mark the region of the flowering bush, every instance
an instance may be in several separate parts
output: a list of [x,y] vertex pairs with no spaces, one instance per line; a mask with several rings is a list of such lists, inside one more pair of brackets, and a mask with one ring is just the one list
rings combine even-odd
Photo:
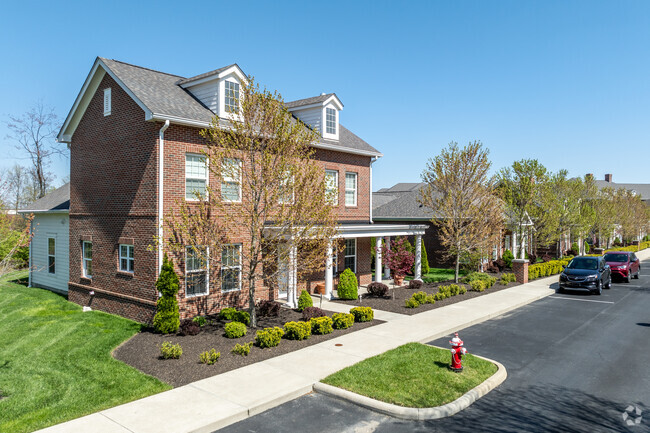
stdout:
[[411,246],[406,237],[398,237],[397,239],[391,241],[390,245],[384,245],[382,248],[382,252],[386,265],[392,272],[394,276],[401,277],[405,276],[412,268],[415,260],[414,254],[411,250]]

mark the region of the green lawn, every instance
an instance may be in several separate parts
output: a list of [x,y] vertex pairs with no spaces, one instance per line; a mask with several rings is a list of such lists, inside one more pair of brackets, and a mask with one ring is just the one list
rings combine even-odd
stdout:
[[67,302],[65,298],[45,290],[29,288],[11,281],[27,276],[25,271],[0,279],[0,397],[0,432],[29,432],[166,390],[171,387],[112,358],[110,353],[117,346],[138,332],[141,325],[126,319],[100,312],[83,313],[80,306]]
[[423,408],[440,406],[455,400],[487,379],[497,371],[497,367],[492,363],[468,354],[463,357],[464,372],[456,373],[448,369],[451,357],[450,351],[416,343],[409,343],[341,370],[322,380],[323,383],[338,387],[385,402],[407,407]]
[[[445,281],[449,280],[453,280],[455,276],[455,269],[437,268],[430,268],[430,272],[422,275],[422,280],[427,283],[432,283]],[[460,270],[458,275],[463,276],[467,274],[467,271],[464,270]],[[414,278],[411,276],[407,276],[404,280],[411,280]]]

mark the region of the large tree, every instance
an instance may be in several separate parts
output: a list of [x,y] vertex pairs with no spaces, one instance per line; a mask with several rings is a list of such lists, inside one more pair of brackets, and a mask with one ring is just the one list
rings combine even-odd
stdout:
[[455,282],[459,281],[459,267],[462,255],[478,252],[487,253],[498,241],[503,222],[503,209],[502,202],[495,194],[494,183],[489,175],[491,164],[488,157],[489,152],[478,140],[460,149],[457,143],[452,142],[435,157],[429,160],[422,174],[422,179],[425,185],[421,190],[419,202],[432,211],[432,222],[439,228],[441,243],[445,246],[447,255],[455,259]]
[[[197,246],[195,252],[217,269],[234,262],[241,263],[241,274],[244,288],[248,290],[248,300],[251,317],[251,326],[256,327],[255,305],[257,288],[262,284],[272,287],[281,279],[289,281],[288,305],[296,305],[295,281],[302,276],[324,269],[328,244],[335,248],[339,244],[328,241],[336,235],[338,229],[333,194],[329,193],[324,169],[314,158],[317,133],[292,117],[285,107],[279,94],[261,88],[252,81],[242,84],[238,110],[232,112],[225,127],[223,119],[214,118],[211,127],[200,132],[208,143],[203,155],[208,164],[209,177],[217,181],[207,186],[205,192],[197,192],[198,203],[184,202],[179,204],[180,208],[167,218],[167,225],[172,236],[169,246],[179,252],[189,246]],[[238,275],[217,272],[210,274],[212,282],[220,278],[239,279]],[[240,248],[227,247],[232,243],[242,244]]]
[[54,176],[47,171],[53,155],[58,154],[63,154],[68,150],[65,146],[55,140],[59,128],[58,119],[53,109],[44,107],[43,102],[39,102],[22,116],[10,116],[7,125],[10,132],[9,137],[17,143],[16,147],[20,150],[25,152],[25,157],[31,161],[30,173],[36,186],[36,198],[41,198],[46,194]]

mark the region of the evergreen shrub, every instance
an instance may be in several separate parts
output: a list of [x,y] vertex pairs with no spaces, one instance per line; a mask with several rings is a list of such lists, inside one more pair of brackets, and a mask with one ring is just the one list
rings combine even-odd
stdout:
[[305,290],[303,290],[300,295],[298,301],[298,311],[302,312],[305,308],[312,307],[313,305],[313,301],[311,295]]
[[358,298],[358,282],[356,277],[354,273],[349,269],[345,269],[341,274],[339,278],[339,282],[337,288],[338,297],[342,299],[351,300]]
[[332,317],[333,323],[333,329],[346,329],[350,327],[354,324],[355,318],[353,314],[345,313],[334,313]]
[[180,325],[179,307],[176,295],[179,289],[179,280],[172,263],[165,254],[160,274],[156,283],[156,288],[162,295],[157,302],[157,311],[154,317],[153,322],[154,329],[158,332],[165,334],[176,332]]
[[308,339],[311,335],[311,326],[310,322],[306,322],[300,321],[301,322],[292,321],[284,324],[284,337],[291,340],[301,340]]

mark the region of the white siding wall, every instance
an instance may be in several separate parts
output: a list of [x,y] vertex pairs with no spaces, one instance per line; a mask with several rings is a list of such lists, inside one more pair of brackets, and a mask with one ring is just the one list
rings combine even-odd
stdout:
[[293,114],[305,123],[309,125],[317,131],[321,133],[321,126],[323,121],[322,117],[323,109],[320,107],[313,108],[304,110],[298,110],[292,111]]
[[[68,289],[69,273],[69,217],[67,213],[55,213],[53,214],[37,214],[34,218],[32,225],[33,235],[31,242],[32,268],[32,285],[39,287],[48,288],[67,293]],[[48,273],[48,237],[56,237],[55,274]]]
[[218,113],[218,104],[219,106],[218,90],[219,84],[217,80],[201,84],[194,86],[186,88],[191,93],[212,111],[215,113]]

